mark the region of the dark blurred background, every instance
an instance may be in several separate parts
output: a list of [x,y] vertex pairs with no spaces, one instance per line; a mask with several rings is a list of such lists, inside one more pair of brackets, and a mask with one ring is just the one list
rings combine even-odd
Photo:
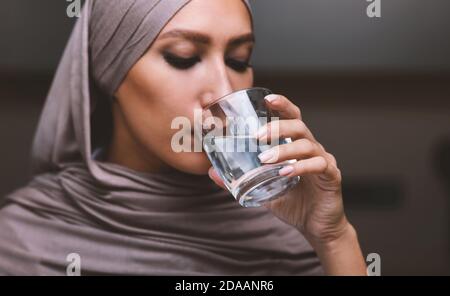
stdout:
[[[322,144],[336,156],[344,177],[344,196],[347,214],[358,230],[364,254],[377,253],[381,255],[381,274],[386,275],[450,275],[450,2],[446,0],[382,0],[382,18],[367,18],[366,8],[369,3],[364,0],[253,0],[257,44],[253,61],[256,77],[256,85],[267,87],[290,98],[301,107],[305,121]],[[67,1],[61,0],[4,0],[0,5],[0,137],[0,197],[27,183],[29,156],[34,131],[53,76],[75,20],[66,16]]]

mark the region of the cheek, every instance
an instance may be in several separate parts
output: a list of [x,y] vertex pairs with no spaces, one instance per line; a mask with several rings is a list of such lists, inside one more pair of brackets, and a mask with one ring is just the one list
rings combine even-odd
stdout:
[[176,116],[185,115],[186,111],[194,108],[195,104],[195,95],[190,88],[191,83],[188,83],[189,75],[184,75],[179,71],[172,71],[164,60],[153,55],[149,54],[141,59],[133,68],[130,72],[130,87],[134,93],[134,95],[140,102],[140,110],[137,112],[146,112],[152,118],[162,123],[170,121]]
[[[145,150],[170,163],[174,166],[180,165],[186,168],[197,165],[201,172],[208,162],[203,153],[177,153],[172,150],[171,145],[172,136],[179,130],[171,128],[172,121],[180,116],[189,118],[193,123],[193,111],[196,107],[196,94],[187,87],[185,83],[179,83],[181,78],[190,75],[181,75],[172,71],[168,71],[166,66],[146,58],[142,60],[132,68],[119,92],[119,96],[122,100],[121,107],[128,127],[133,136]],[[177,81],[177,83],[167,83],[171,81]]]

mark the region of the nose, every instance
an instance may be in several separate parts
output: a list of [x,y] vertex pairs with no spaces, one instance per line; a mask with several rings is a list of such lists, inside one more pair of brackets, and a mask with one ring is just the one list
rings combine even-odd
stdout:
[[233,88],[232,83],[227,72],[226,66],[222,60],[215,63],[215,65],[208,70],[207,74],[207,79],[205,79],[206,85],[206,90],[203,92],[201,102],[202,108],[203,108],[217,100],[222,97],[232,92]]

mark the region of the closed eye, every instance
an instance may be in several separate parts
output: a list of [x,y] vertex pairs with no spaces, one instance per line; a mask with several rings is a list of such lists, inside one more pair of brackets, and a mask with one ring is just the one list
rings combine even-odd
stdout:
[[241,61],[234,59],[227,59],[226,62],[228,66],[229,66],[236,71],[242,73],[246,71],[247,69],[252,67],[252,65],[247,61]]
[[[194,66],[201,61],[200,57],[196,56],[188,58],[183,58],[170,53],[164,53],[164,60],[172,66],[177,69],[186,70]],[[237,72],[242,73],[246,71],[247,69],[252,67],[248,61],[242,61],[235,59],[229,58],[225,60],[225,61],[228,66]]]
[[200,57],[182,58],[169,53],[164,53],[164,58],[168,64],[169,63],[172,66],[178,69],[184,70],[188,69],[192,67],[198,62],[200,62]]

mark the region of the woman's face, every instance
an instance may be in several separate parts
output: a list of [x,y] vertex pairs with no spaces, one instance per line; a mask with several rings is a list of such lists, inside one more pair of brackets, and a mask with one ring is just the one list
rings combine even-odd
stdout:
[[204,107],[214,100],[235,90],[251,87],[253,83],[253,69],[247,66],[252,52],[253,38],[250,15],[243,0],[193,0],[181,9],[162,30],[158,37],[146,53],[131,69],[116,93],[116,99],[113,107],[114,125],[114,134],[108,156],[109,160],[129,167],[139,171],[158,172],[172,167],[188,173],[199,174],[207,174],[210,163],[204,152],[186,152],[176,153],[171,146],[172,137],[180,130],[170,128],[172,120],[180,116],[188,118],[194,128],[194,110]]

